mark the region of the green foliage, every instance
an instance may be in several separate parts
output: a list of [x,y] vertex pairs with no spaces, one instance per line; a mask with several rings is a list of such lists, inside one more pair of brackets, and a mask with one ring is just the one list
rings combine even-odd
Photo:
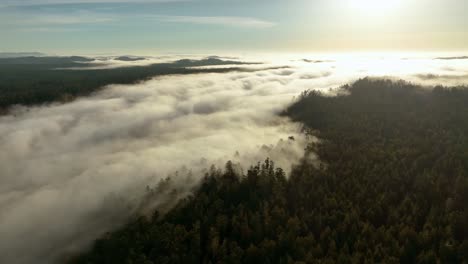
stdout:
[[269,160],[250,168],[245,175],[236,175],[230,162],[223,171],[213,169],[208,173],[195,193],[182,201],[166,215],[139,219],[97,241],[90,252],[74,259],[72,263],[468,263],[468,90],[446,89],[425,90],[406,83],[364,79],[342,89],[347,91],[347,96],[327,97],[315,92],[307,92],[285,112],[294,119],[303,122],[323,139],[316,150],[326,166],[316,167],[305,160],[292,171],[289,178]]

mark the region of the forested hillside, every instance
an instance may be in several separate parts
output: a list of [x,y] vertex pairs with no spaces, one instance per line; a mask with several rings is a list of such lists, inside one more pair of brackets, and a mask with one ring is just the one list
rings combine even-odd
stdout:
[[[191,74],[211,72],[226,72],[240,69],[241,68],[199,69],[189,67],[221,65],[237,65],[250,64],[237,61],[228,61],[210,57],[205,59],[197,60],[190,60],[186,59],[165,63],[160,63],[143,66],[134,66],[114,68],[94,69],[93,67],[103,66],[105,62],[90,64],[94,59],[83,57],[74,56],[70,57],[32,57],[10,58],[0,58],[0,114],[6,111],[8,107],[18,104],[25,105],[32,105],[56,102],[65,102],[70,101],[80,96],[88,95],[110,84],[130,84],[157,76],[175,74]],[[126,57],[118,57],[117,60],[128,61],[133,59]]]
[[461,88],[443,88],[427,89],[402,82],[363,79],[349,86],[344,86],[339,96],[326,96],[314,91],[304,92],[299,99],[283,113],[293,119],[304,123],[308,132],[321,138],[321,144],[306,147],[317,153],[323,164],[319,166],[309,163],[306,158],[288,175],[269,160],[250,168],[244,176],[236,174],[232,164],[228,162],[224,170],[211,169],[193,195],[183,200],[167,214],[161,215],[156,212],[152,218],[139,218],[128,223],[125,227],[98,240],[90,251],[69,261],[71,263],[319,263],[468,263],[468,90]]

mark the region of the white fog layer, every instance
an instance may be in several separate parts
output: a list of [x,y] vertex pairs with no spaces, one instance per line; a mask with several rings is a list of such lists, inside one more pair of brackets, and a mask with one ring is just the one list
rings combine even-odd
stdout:
[[[136,212],[147,186],[153,186],[182,167],[192,169],[193,180],[186,182],[183,177],[173,179],[186,193],[203,175],[202,170],[213,164],[222,167],[227,160],[241,163],[244,169],[268,157],[287,171],[304,156],[304,149],[308,140],[300,131],[300,125],[277,115],[301,92],[308,89],[328,90],[365,76],[396,77],[427,85],[439,84],[458,85],[468,80],[468,67],[458,60],[411,59],[369,59],[355,60],[351,59],[303,57],[275,62],[269,66],[289,66],[289,68],[227,73],[218,73],[159,77],[134,85],[110,85],[100,92],[66,104],[27,108],[18,107],[0,118],[0,263],[54,263],[65,254],[82,249],[102,234],[118,226]],[[164,193],[158,198],[164,201]]]

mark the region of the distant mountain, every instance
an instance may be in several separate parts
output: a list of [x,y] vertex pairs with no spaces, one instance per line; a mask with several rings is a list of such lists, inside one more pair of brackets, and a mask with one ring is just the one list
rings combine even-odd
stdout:
[[[252,63],[236,61],[226,61],[211,58],[200,60],[181,60],[174,62],[159,63],[140,66],[134,66],[111,69],[97,69],[89,68],[90,65],[95,66],[107,59],[103,58],[90,58],[77,56],[63,57],[52,57],[48,56],[40,57],[31,56],[15,58],[0,58],[0,116],[9,107],[16,104],[27,105],[34,105],[55,102],[67,102],[80,96],[85,96],[109,84],[130,84],[156,76],[182,74],[209,73],[219,73],[233,71],[249,71],[239,66]],[[240,65],[236,67],[203,69],[191,68],[199,66],[228,65]],[[82,70],[71,70],[78,68]]]
[[434,58],[437,60],[463,60],[468,59],[468,56],[457,56],[455,57],[442,57]]
[[45,54],[38,52],[0,52],[0,58],[13,58],[30,57],[40,57],[45,56]]
[[145,58],[141,57],[125,56],[121,56],[114,59],[117,59],[115,60],[124,61],[138,61],[145,60]]
[[175,65],[183,67],[188,67],[207,66],[228,65],[243,65],[262,64],[260,63],[250,62],[246,62],[230,60],[224,60],[212,57],[207,58],[199,60],[183,59],[174,62]]
[[25,64],[29,65],[44,64],[52,64],[59,67],[59,64],[71,64],[79,62],[89,62],[94,61],[94,59],[85,57],[78,56],[62,57],[40,56],[26,56],[22,57],[0,57],[0,64]]

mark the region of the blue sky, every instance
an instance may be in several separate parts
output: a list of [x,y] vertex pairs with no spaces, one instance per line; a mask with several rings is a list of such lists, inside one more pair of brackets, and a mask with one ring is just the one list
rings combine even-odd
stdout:
[[462,51],[468,49],[468,20],[464,18],[468,5],[466,0],[388,0],[384,1],[354,0],[176,0],[144,0],[140,1],[118,0],[0,0],[0,33],[3,37],[0,43],[0,51],[38,51],[52,53],[113,53],[146,54],[169,52],[272,52],[276,51],[289,52],[380,51]]

